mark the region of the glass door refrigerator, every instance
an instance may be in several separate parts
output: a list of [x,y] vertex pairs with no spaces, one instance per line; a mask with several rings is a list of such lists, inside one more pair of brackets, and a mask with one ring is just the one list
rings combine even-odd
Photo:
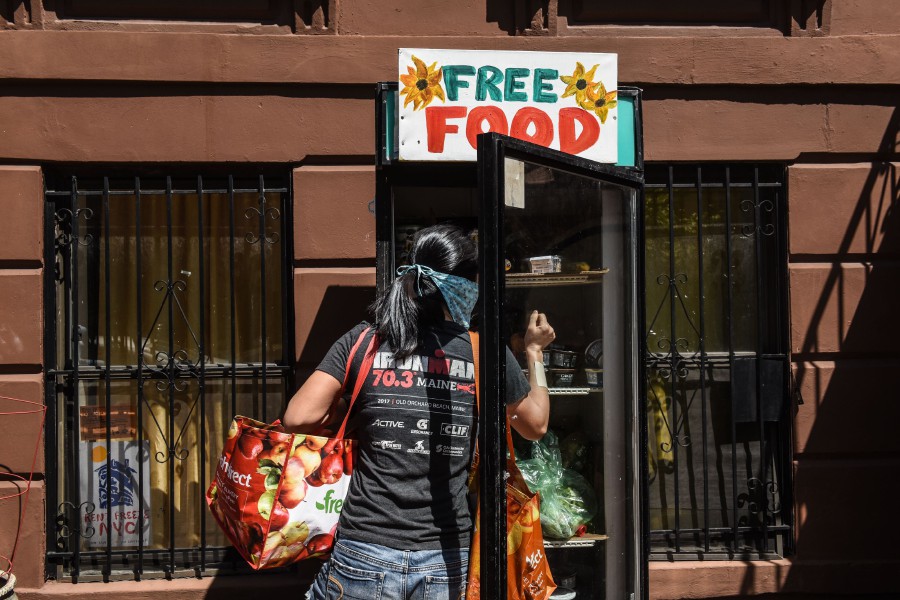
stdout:
[[379,84],[377,103],[378,164],[376,201],[378,282],[381,288],[392,280],[417,230],[441,222],[452,222],[472,231],[478,240],[481,264],[479,308],[475,326],[481,331],[481,408],[479,438],[482,460],[481,598],[505,598],[507,537],[505,492],[506,434],[505,406],[496,399],[505,397],[507,345],[526,371],[522,340],[531,310],[545,312],[557,336],[543,356],[551,404],[548,434],[538,443],[513,436],[518,464],[534,490],[541,494],[541,518],[547,559],[558,588],[553,598],[629,600],[647,598],[647,526],[642,500],[645,496],[646,432],[640,363],[642,338],[640,211],[643,188],[639,89],[619,89],[620,160],[618,165],[605,165],[494,133],[479,135],[477,163],[413,163],[396,161],[396,84]]

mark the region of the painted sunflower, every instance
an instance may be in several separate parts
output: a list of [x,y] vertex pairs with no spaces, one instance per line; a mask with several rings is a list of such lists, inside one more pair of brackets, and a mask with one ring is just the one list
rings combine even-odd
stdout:
[[617,106],[617,91],[614,90],[607,93],[606,89],[601,81],[596,86],[587,89],[585,95],[585,100],[580,102],[579,105],[586,110],[593,112],[599,117],[602,124],[605,124],[609,110]]
[[571,77],[567,76],[560,76],[561,81],[566,84],[566,88],[562,96],[564,98],[574,95],[578,104],[584,102],[587,91],[593,88],[597,85],[593,80],[596,70],[599,65],[594,65],[589,71],[585,72],[584,67],[580,62],[576,62],[576,67]]
[[406,96],[404,107],[412,102],[415,110],[428,106],[435,97],[440,98],[442,102],[445,102],[444,92],[440,84],[442,77],[442,68],[436,68],[436,62],[429,66],[416,57],[412,56],[415,67],[407,66],[408,74],[400,74],[400,81],[406,86],[399,92]]

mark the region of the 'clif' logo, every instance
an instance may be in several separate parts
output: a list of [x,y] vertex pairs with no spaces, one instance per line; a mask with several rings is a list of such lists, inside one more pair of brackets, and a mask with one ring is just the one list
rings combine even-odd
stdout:
[[451,423],[442,423],[441,433],[445,435],[459,437],[467,437],[470,427],[466,425],[459,425]]

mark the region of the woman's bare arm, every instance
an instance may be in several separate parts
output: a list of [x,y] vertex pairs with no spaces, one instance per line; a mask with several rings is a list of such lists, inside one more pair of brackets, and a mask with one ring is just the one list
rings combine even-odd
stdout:
[[555,338],[555,333],[544,314],[533,310],[525,336],[525,351],[528,365],[530,392],[520,401],[507,407],[507,412],[513,429],[525,438],[531,440],[538,440],[546,433],[549,419],[549,394],[544,382],[538,382],[536,371],[533,366],[536,362],[543,365],[543,348],[550,344]]
[[339,393],[341,389],[342,383],[329,374],[316,370],[293,396],[289,402],[283,418],[283,423],[286,430],[292,433],[311,433],[329,422],[339,406]]

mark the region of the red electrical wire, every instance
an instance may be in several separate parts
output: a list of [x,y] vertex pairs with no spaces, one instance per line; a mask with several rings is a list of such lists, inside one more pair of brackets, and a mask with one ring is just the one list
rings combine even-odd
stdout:
[[4,473],[0,476],[26,482],[25,489],[5,496],[0,496],[0,501],[16,498],[24,495],[23,501],[16,533],[16,537],[9,557],[0,554],[0,558],[6,561],[8,565],[6,572],[12,574],[15,555],[22,528],[24,523],[31,483],[40,449],[41,441],[41,434],[44,428],[47,408],[41,403],[4,396],[0,394],[0,399],[40,407],[33,410],[11,411],[0,411],[0,417],[14,415],[41,414],[41,421],[31,468],[27,478],[13,473]]

